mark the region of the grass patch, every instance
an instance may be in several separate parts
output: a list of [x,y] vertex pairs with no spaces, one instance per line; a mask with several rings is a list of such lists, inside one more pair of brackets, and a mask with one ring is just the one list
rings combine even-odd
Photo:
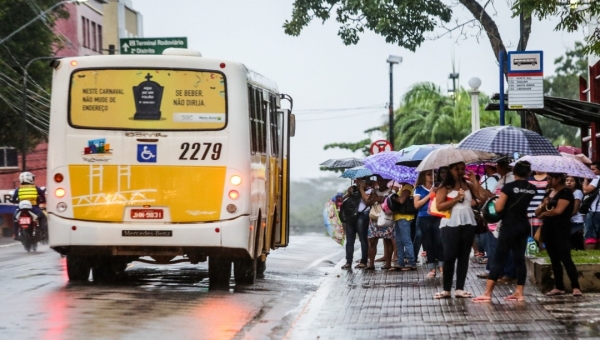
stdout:
[[[600,263],[600,250],[571,250],[571,256],[575,264],[596,264]],[[536,257],[544,259],[547,263],[551,263],[547,252],[544,250],[537,254]]]

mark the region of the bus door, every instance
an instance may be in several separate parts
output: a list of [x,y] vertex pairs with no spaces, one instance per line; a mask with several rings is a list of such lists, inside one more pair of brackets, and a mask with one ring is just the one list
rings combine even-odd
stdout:
[[281,134],[279,152],[279,165],[278,169],[279,173],[278,178],[280,191],[278,197],[277,207],[281,207],[278,210],[277,222],[275,224],[274,248],[285,247],[289,244],[289,213],[290,159],[290,138],[295,134],[295,118],[290,110],[285,109],[283,110],[278,110],[278,118],[281,124]]

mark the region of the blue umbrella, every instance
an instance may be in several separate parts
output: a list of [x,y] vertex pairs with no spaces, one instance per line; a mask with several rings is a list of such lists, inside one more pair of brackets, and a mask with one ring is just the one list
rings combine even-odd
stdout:
[[344,172],[340,177],[343,178],[349,178],[353,179],[360,178],[373,175],[373,172],[372,172],[364,166],[353,167],[355,168],[346,169]]
[[422,160],[431,152],[436,149],[441,147],[444,145],[434,144],[429,145],[419,145],[411,148],[411,150],[405,153],[400,156],[395,164],[400,165],[411,167],[415,167],[419,165]]

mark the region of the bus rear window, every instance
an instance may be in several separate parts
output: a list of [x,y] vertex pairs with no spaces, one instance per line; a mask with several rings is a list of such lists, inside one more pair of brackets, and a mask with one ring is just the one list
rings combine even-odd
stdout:
[[87,69],[74,72],[71,77],[69,100],[69,123],[75,128],[142,130],[214,130],[223,129],[226,124],[226,87],[224,75],[218,72],[202,71],[151,69]]

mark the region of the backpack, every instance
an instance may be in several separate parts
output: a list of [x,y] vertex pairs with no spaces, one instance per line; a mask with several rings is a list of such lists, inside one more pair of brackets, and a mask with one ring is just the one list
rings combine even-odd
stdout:
[[587,195],[585,195],[582,201],[579,209],[579,213],[584,214],[584,215],[588,213],[594,200],[598,197],[599,192],[599,188],[597,186],[594,190]]
[[346,198],[342,203],[340,207],[339,216],[340,220],[344,223],[354,223],[358,219],[358,215],[359,211],[358,212],[359,205],[361,201],[361,196],[354,194]]

